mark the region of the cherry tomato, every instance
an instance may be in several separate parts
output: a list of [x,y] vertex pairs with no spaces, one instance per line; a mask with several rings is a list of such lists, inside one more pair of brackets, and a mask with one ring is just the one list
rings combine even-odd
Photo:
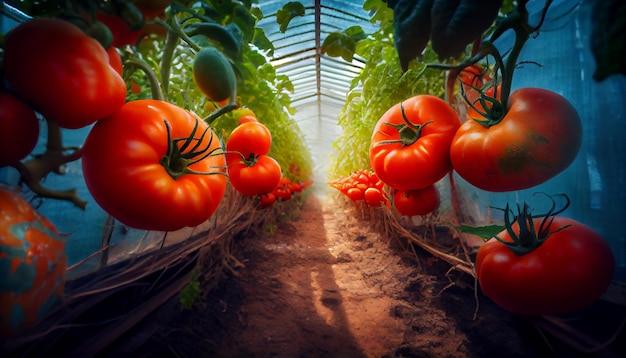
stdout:
[[259,203],[261,208],[265,208],[269,207],[274,204],[276,200],[276,195],[275,197],[274,193],[270,192],[271,193],[266,193],[259,195]]
[[351,187],[349,188],[348,188],[345,194],[353,201],[357,201],[365,199],[364,198],[364,193],[362,189],[360,188],[355,187]]
[[373,187],[369,187],[363,192],[363,197],[366,203],[370,206],[379,206],[384,202],[384,198],[382,192],[378,189]]

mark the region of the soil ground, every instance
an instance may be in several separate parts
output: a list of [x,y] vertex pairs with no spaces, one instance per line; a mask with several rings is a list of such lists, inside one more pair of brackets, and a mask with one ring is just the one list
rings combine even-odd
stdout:
[[245,265],[238,273],[223,280],[205,301],[190,310],[181,311],[177,301],[170,304],[178,313],[153,328],[152,337],[137,351],[135,356],[212,357],[531,357],[578,357],[572,351],[559,348],[527,321],[511,315],[496,306],[488,299],[475,293],[473,285],[451,285],[446,273],[451,265],[418,250],[419,257],[402,250],[395,239],[384,237],[372,229],[365,217],[349,205],[339,205],[334,196],[322,194],[308,195],[296,219],[279,223],[273,232],[263,236],[238,238],[236,257]]

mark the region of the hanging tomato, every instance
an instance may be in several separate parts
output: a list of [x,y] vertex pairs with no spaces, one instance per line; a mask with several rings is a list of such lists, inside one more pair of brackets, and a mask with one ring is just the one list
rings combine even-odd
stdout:
[[75,129],[84,127],[117,111],[126,101],[126,84],[118,72],[111,66],[107,52],[99,42],[85,34],[81,29],[70,23],[59,19],[47,18],[37,18],[23,23],[6,34],[4,52],[5,76],[16,93],[43,115],[46,119],[56,121],[61,127]]
[[191,113],[171,103],[155,100],[139,100],[128,102],[114,115],[97,122],[88,134],[83,147],[82,165],[87,188],[101,207],[112,216],[128,226],[140,229],[160,231],[173,231],[188,226],[197,226],[212,216],[223,198],[227,181],[225,160],[220,140],[208,124]]

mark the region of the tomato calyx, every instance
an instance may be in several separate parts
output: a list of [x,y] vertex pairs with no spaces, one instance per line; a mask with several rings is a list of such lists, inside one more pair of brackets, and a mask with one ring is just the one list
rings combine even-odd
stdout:
[[245,164],[248,167],[253,167],[258,161],[261,155],[258,155],[254,153],[250,153],[248,157],[246,158],[242,153],[237,151],[235,152],[230,151],[232,152],[227,152],[228,154],[232,154],[236,155],[241,159],[241,163]]
[[[507,203],[505,209],[499,209],[504,211],[504,222],[506,231],[511,237],[512,241],[507,241],[503,240],[496,235],[492,237],[505,245],[518,256],[522,256],[535,250],[548,239],[551,235],[568,227],[567,225],[551,230],[552,224],[556,216],[566,210],[570,203],[569,198],[564,194],[557,194],[566,200],[565,205],[556,211],[556,202],[553,196],[549,196],[553,204],[547,214],[543,215],[533,216],[527,203],[523,204],[521,209],[518,203],[517,207],[518,215],[511,218],[512,211]],[[539,227],[535,229],[534,218],[543,217]],[[513,222],[517,222],[520,232],[516,233],[513,228]]]
[[384,123],[398,130],[399,139],[383,141],[378,142],[376,145],[385,145],[390,144],[401,143],[402,147],[409,146],[415,143],[421,136],[422,131],[425,126],[434,122],[431,120],[419,125],[414,124],[406,116],[404,108],[403,103],[400,103],[401,112],[403,119],[405,123],[396,124],[390,123]]
[[[212,155],[221,155],[224,153],[216,148],[209,150],[215,138],[213,133],[208,125],[198,139],[196,136],[199,121],[197,119],[193,129],[188,137],[178,138],[172,138],[171,133],[171,125],[167,120],[163,120],[167,131],[168,145],[167,152],[165,156],[161,158],[160,163],[171,177],[175,180],[186,174],[205,175],[219,174],[226,175],[221,171],[202,172],[194,171],[188,167],[203,160]],[[199,148],[208,132],[209,134],[209,140],[205,147]],[[182,141],[182,145],[177,145]]]
[[[470,118],[473,120],[487,128],[499,124],[506,114],[506,109],[503,103],[497,99],[500,97],[499,86],[495,86],[488,89],[476,87],[471,84],[464,84],[479,93],[479,98],[474,101],[470,101],[466,96],[464,87],[462,84],[460,87],[461,96],[470,108],[481,117],[486,119]],[[486,94],[487,91],[492,91],[493,95]]]

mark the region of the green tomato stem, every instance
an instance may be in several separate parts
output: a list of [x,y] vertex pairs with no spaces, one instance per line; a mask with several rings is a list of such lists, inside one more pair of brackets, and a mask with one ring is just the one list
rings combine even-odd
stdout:
[[163,54],[160,65],[161,69],[161,83],[163,87],[164,96],[166,99],[169,94],[169,82],[174,51],[178,43],[179,37],[178,35],[168,29],[163,50]]
[[142,70],[147,77],[150,84],[151,92],[152,99],[156,100],[165,101],[164,96],[159,82],[156,75],[153,70],[145,61],[138,59],[132,59],[125,62],[128,65],[134,66]]

